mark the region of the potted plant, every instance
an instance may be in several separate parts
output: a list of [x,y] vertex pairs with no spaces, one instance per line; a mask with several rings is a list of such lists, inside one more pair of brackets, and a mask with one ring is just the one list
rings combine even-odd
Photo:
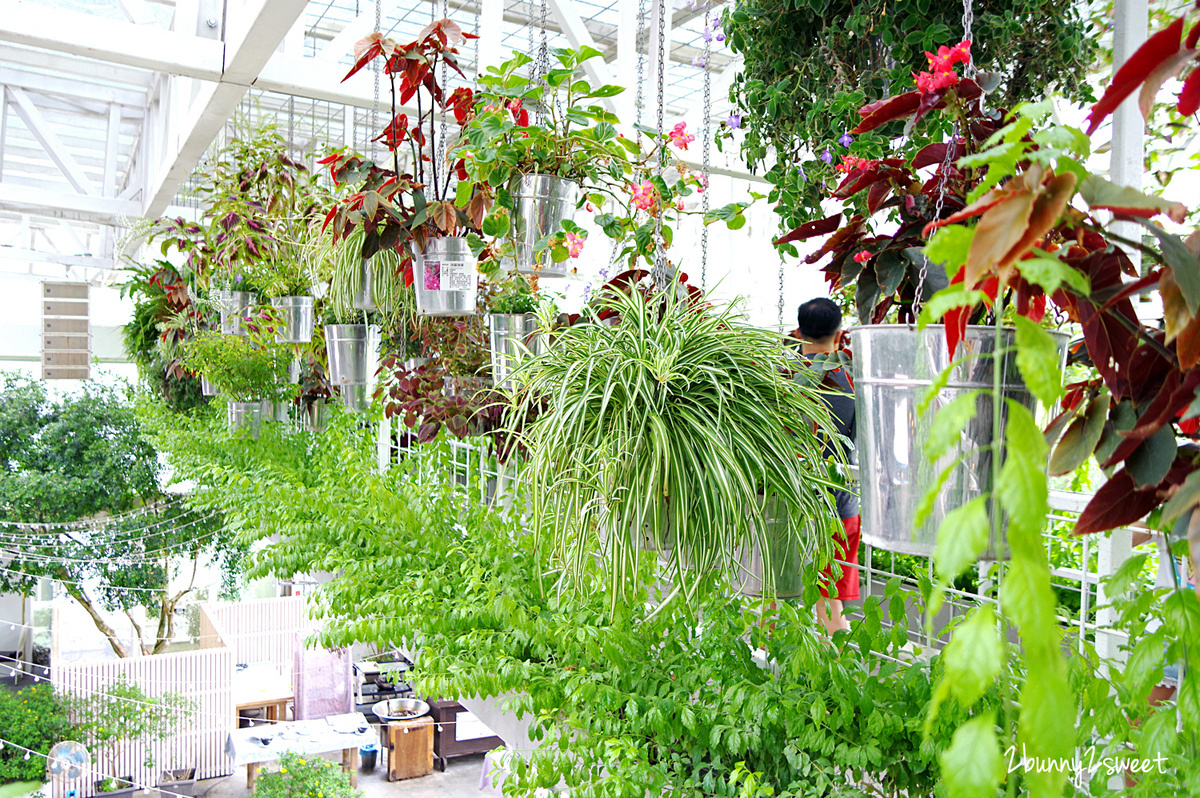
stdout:
[[510,374],[519,363],[528,357],[539,354],[543,347],[543,336],[538,334],[538,319],[535,313],[539,305],[539,297],[531,285],[531,280],[519,274],[515,274],[502,281],[490,284],[485,301],[487,310],[486,319],[489,337],[491,366],[493,383],[496,388],[509,389],[513,387]]
[[[766,540],[761,495],[774,495],[783,510],[791,544],[813,558],[827,558],[832,535],[798,536],[800,520],[834,518],[827,499],[809,486],[829,483],[818,438],[801,417],[828,429],[828,413],[812,392],[784,375],[790,364],[775,333],[747,325],[733,310],[716,311],[683,285],[662,292],[646,282],[647,272],[621,274],[607,285],[576,323],[559,331],[554,346],[521,367],[527,390],[515,400],[517,410],[546,398],[550,408],[526,426],[521,437],[531,456],[527,472],[538,526],[554,539],[564,563],[583,563],[600,542],[610,568],[620,577],[630,574],[642,530],[667,553],[682,582],[705,578],[715,566],[731,567],[742,544]],[[692,566],[691,577],[682,577],[683,565]]]
[[261,331],[267,341],[256,343],[249,337],[225,336],[209,330],[188,341],[184,357],[188,367],[206,375],[228,399],[227,410],[230,432],[248,428],[252,437],[257,437],[264,413],[264,402],[282,402],[292,398],[296,387],[289,383],[287,377],[290,354],[283,346],[273,342],[275,331],[272,326]]
[[279,759],[277,768],[262,770],[256,782],[254,794],[260,798],[295,798],[299,796],[321,796],[325,798],[362,798],[363,793],[351,786],[349,776],[337,764],[319,756],[306,756],[289,753]]
[[[467,182],[461,182],[452,190],[455,178],[465,181],[465,170],[443,162],[436,116],[453,112],[461,124],[472,106],[472,90],[463,87],[447,94],[439,81],[441,71],[449,68],[462,75],[456,61],[457,46],[475,35],[464,33],[456,23],[444,18],[425,27],[414,41],[402,45],[375,32],[355,45],[356,60],[347,79],[377,58],[384,58],[383,72],[389,80],[393,118],[378,137],[393,154],[389,169],[344,152],[335,153],[321,162],[329,165],[335,183],[356,182],[358,190],[338,203],[327,215],[326,222],[340,239],[360,226],[366,231],[360,256],[367,260],[381,250],[404,251],[408,267],[405,281],[415,287],[417,313],[428,316],[457,316],[474,314],[478,279],[476,258],[463,233],[477,230],[491,198]],[[397,103],[406,104],[415,98],[419,112],[411,123],[407,113],[397,113]],[[407,172],[401,168],[401,149],[411,161]]]
[[193,796],[196,780],[196,767],[187,767],[161,771],[157,786],[162,796]]
[[605,194],[619,194],[631,169],[629,154],[638,147],[616,134],[617,119],[597,101],[624,91],[613,84],[593,87],[578,75],[583,63],[602,54],[589,46],[577,50],[557,49],[552,52],[559,64],[542,75],[530,67],[532,58],[519,53],[498,67],[490,67],[480,77],[473,112],[452,155],[461,158],[471,181],[496,187],[497,203],[485,221],[484,234],[495,234],[505,242],[487,253],[494,267],[514,267],[524,273],[536,271],[543,276],[561,276],[566,273],[566,248],[579,236],[565,225],[591,192],[590,206],[601,202]]
[[147,767],[153,767],[153,757],[149,747],[152,743],[167,739],[175,733],[183,716],[192,710],[193,703],[179,694],[150,695],[126,675],[122,675],[96,694],[68,696],[71,714],[82,731],[89,750],[103,763],[101,772],[109,775],[95,783],[96,792],[110,796],[130,796],[140,789],[129,775],[117,776],[120,765],[131,747],[145,747]]

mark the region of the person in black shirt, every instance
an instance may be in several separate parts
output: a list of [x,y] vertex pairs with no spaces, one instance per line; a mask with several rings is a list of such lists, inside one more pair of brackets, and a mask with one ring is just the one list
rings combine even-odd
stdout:
[[[856,494],[843,490],[834,490],[834,497],[845,534],[835,537],[836,563],[822,572],[821,600],[816,607],[817,616],[831,636],[838,630],[849,630],[849,625],[842,613],[844,600],[858,600],[860,593],[858,563],[861,519]],[[840,308],[830,299],[816,298],[803,303],[798,310],[798,326],[792,335],[800,341],[800,353],[805,356],[835,353],[840,347],[842,315]],[[826,391],[820,396],[829,408],[837,432],[846,439],[854,442],[856,434],[856,418],[853,388],[845,369],[839,368],[826,373],[821,387]],[[830,439],[825,442],[826,455],[840,451],[848,463],[854,464],[854,448],[841,440]],[[834,584],[834,596],[830,597],[829,583]],[[839,576],[833,576],[835,567]]]

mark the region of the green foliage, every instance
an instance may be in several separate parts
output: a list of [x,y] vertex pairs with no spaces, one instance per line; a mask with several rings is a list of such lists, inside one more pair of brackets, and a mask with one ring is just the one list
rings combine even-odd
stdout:
[[260,798],[361,798],[362,792],[351,787],[350,778],[337,764],[318,756],[309,758],[289,753],[280,758],[276,766],[262,769],[256,783],[254,794]]
[[288,383],[288,365],[292,356],[285,346],[272,343],[255,344],[248,336],[223,335],[215,331],[206,331],[189,340],[184,351],[184,361],[188,368],[203,374],[224,394],[234,401],[251,401],[261,399],[277,401],[290,396],[296,387]]
[[[123,673],[107,686],[95,693],[70,695],[65,700],[93,757],[106,764],[102,771],[117,777],[117,762],[128,746],[147,745],[170,737],[195,709],[194,703],[175,692],[158,695],[149,694]],[[153,766],[153,760],[147,751],[147,767]]]
[[784,535],[807,555],[827,559],[832,534],[800,535],[805,520],[822,529],[835,518],[827,494],[810,486],[829,483],[820,440],[803,418],[834,435],[827,411],[813,390],[784,376],[801,367],[785,353],[777,333],[747,325],[733,310],[711,311],[698,302],[649,290],[606,293],[589,312],[587,320],[562,330],[546,353],[520,366],[529,390],[516,401],[527,406],[546,396],[551,409],[525,428],[522,438],[529,451],[535,528],[553,538],[556,551],[570,569],[583,571],[598,547],[613,573],[614,599],[635,567],[641,531],[672,556],[672,572],[689,594],[700,574],[736,561],[738,547],[756,541],[766,551],[761,495],[775,495],[785,517]]
[[[0,689],[0,738],[14,746],[5,746],[0,752],[0,785],[19,781],[42,781],[46,770],[45,756],[56,742],[77,738],[76,730],[69,721],[65,705],[50,685],[43,683],[12,692],[6,689]],[[15,747],[19,745],[36,753],[26,760],[25,752]]]
[[[912,74],[929,68],[923,53],[962,39],[962,3],[953,0],[741,0],[721,19],[732,51],[741,55],[745,65],[730,90],[730,99],[742,117],[742,154],[753,169],[761,166],[773,187],[769,195],[785,231],[821,215],[822,182],[835,176],[831,165],[818,156],[827,151],[834,162],[845,154],[876,159],[889,150],[888,139],[901,131],[898,123],[858,137],[847,146],[838,140],[859,122],[855,111],[862,105],[899,93],[898,87],[911,85]],[[1098,48],[1086,21],[1074,3],[1048,4],[1039,0],[976,0],[972,53],[979,69],[1001,72],[1005,89],[988,104],[1007,109],[1022,100],[1038,98],[1052,88],[1075,100],[1091,96],[1083,77]]]
[[13,373],[0,373],[0,490],[0,516],[6,520],[30,522],[71,521],[101,512],[122,512],[159,495],[159,467],[154,450],[144,438],[125,388],[112,388],[89,382],[76,395],[51,399],[44,383]]

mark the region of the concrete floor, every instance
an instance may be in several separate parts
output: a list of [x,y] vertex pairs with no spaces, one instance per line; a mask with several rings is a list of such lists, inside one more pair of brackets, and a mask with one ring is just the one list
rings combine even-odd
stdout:
[[[435,768],[428,776],[402,781],[388,783],[385,770],[381,765],[372,773],[359,772],[358,787],[366,798],[479,798],[485,794],[478,789],[485,755],[479,754],[449,760],[446,771],[442,773]],[[195,795],[210,798],[247,798],[253,794],[246,788],[246,770],[244,766],[236,769],[234,774],[224,779],[213,779],[200,782],[196,785]],[[340,753],[327,757],[340,762]]]

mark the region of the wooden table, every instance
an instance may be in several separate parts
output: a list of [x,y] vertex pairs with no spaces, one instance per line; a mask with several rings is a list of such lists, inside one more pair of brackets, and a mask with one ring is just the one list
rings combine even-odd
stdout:
[[252,663],[239,671],[235,670],[232,685],[233,696],[236,710],[265,708],[267,721],[286,721],[286,707],[288,702],[294,700],[294,692],[292,687],[276,667],[269,663]]

